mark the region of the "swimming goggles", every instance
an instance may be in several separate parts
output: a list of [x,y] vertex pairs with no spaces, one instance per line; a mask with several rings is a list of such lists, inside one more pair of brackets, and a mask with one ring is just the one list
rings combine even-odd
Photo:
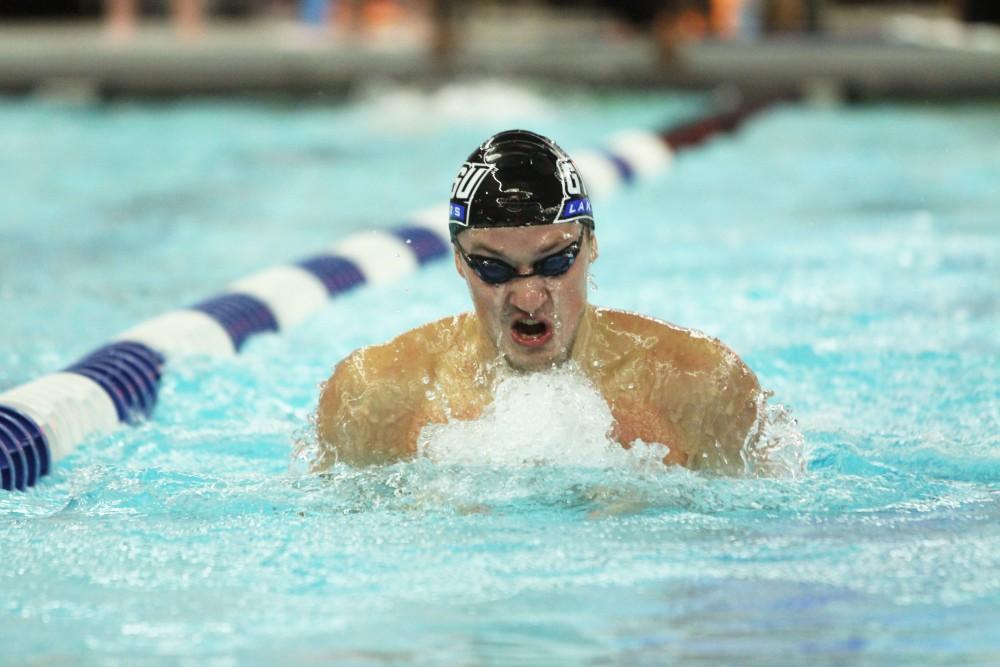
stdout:
[[517,269],[506,262],[496,258],[473,254],[467,255],[456,240],[455,244],[459,253],[466,263],[480,279],[489,284],[496,285],[504,284],[515,278],[524,278],[537,275],[551,278],[563,275],[572,267],[580,251],[580,239],[578,239],[564,249],[540,259],[532,264],[532,272],[523,274],[517,273]]

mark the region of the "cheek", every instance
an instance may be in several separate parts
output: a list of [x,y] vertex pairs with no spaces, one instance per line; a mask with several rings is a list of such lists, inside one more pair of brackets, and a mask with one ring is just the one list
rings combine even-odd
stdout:
[[554,308],[558,319],[565,324],[572,326],[576,324],[583,311],[583,307],[586,302],[587,286],[585,272],[582,278],[574,280],[563,285],[561,289],[553,291],[552,295]]
[[470,291],[475,309],[480,318],[480,320],[491,324],[498,319],[502,308],[502,291],[486,286],[475,286],[470,283]]
[[581,306],[585,301],[585,296],[583,290],[569,290],[561,294],[556,300],[556,306],[562,318],[569,320],[573,320],[578,317],[581,310]]
[[574,302],[579,303],[585,301],[587,297],[587,291],[588,287],[587,280],[587,272],[582,272],[580,276],[570,285],[570,298],[574,300]]

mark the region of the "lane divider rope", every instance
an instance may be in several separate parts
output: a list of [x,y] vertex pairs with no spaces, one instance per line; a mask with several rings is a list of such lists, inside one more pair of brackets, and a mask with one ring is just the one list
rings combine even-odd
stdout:
[[[174,310],[141,322],[68,367],[0,393],[0,489],[25,491],[50,472],[52,465],[72,453],[81,442],[96,435],[110,433],[124,424],[135,424],[151,417],[165,366],[172,360],[192,355],[230,356],[239,352],[251,336],[290,329],[323,307],[329,299],[364,284],[389,284],[429,263],[449,256],[448,204],[413,212],[401,227],[358,232],[338,241],[323,252],[292,264],[268,268],[230,284],[221,294],[187,308]],[[669,167],[675,154],[693,147],[718,134],[735,130],[743,121],[766,105],[754,104],[673,127],[659,134],[635,129],[610,136],[603,149],[577,152],[573,155],[593,197],[600,200],[624,186]]]

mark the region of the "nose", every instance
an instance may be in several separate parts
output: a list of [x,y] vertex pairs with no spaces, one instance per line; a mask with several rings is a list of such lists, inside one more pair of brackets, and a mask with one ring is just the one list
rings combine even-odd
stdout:
[[508,295],[508,299],[511,305],[524,312],[533,314],[540,310],[549,297],[548,291],[541,277],[533,276],[513,280],[510,284]]

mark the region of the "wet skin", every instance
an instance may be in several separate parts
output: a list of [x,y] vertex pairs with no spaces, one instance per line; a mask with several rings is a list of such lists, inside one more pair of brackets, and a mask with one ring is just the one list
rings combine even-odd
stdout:
[[[386,343],[358,350],[341,362],[323,389],[316,418],[321,451],[315,466],[321,470],[337,460],[355,464],[381,463],[415,455],[420,432],[426,424],[477,419],[492,400],[497,379],[512,372],[532,372],[571,362],[598,388],[610,407],[615,422],[610,437],[628,448],[637,440],[666,444],[671,449],[663,462],[730,472],[742,470],[741,447],[759,428],[757,417],[761,392],[755,376],[734,353],[714,338],[643,316],[595,307],[587,303],[587,271],[598,255],[596,238],[577,223],[514,228],[473,229],[460,233],[458,242],[465,253],[499,259],[517,268],[523,276],[497,286],[481,280],[455,251],[455,266],[470,290],[475,311],[421,326]],[[570,270],[558,277],[526,276],[536,261],[562,250],[579,238],[580,252]]]

